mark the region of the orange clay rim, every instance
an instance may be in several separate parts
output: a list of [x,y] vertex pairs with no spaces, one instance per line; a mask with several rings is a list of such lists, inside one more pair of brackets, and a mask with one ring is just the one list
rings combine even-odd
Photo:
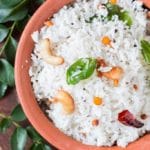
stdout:
[[[38,132],[50,143],[56,147],[62,150],[122,150],[124,149],[116,146],[110,147],[100,147],[85,145],[67,136],[57,129],[47,118],[41,110],[35,98],[35,96],[33,92],[28,71],[31,64],[31,59],[30,57],[34,44],[31,38],[31,34],[42,27],[44,21],[51,16],[66,4],[67,4],[73,1],[71,0],[47,0],[35,13],[27,25],[21,37],[18,47],[16,56],[15,67],[15,75],[16,87],[19,99],[25,113],[31,123]],[[150,146],[150,135],[145,135],[147,136],[142,137],[138,140],[132,143],[127,146],[126,150],[149,150]],[[148,5],[149,7],[150,2],[149,0],[144,0]]]

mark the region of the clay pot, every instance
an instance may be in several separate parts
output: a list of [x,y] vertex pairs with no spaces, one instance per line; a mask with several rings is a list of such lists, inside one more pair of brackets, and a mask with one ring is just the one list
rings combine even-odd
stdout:
[[[31,53],[33,49],[34,45],[34,44],[31,38],[31,34],[35,31],[40,29],[43,25],[43,23],[47,18],[51,16],[61,8],[62,6],[71,2],[71,0],[47,0],[36,12],[30,20],[25,29],[20,40],[17,52],[15,66],[15,74],[16,86],[19,99],[25,113],[31,123],[38,132],[50,143],[56,147],[62,150],[123,150],[123,148],[118,147],[114,146],[109,148],[110,147],[98,147],[85,145],[67,136],[57,129],[47,118],[41,110],[35,98],[35,96],[33,92],[28,71],[31,64]],[[126,149],[127,150],[150,150],[150,135],[145,135],[147,136],[142,137],[138,140],[130,144],[129,145]],[[150,6],[150,0],[142,0],[149,6]]]

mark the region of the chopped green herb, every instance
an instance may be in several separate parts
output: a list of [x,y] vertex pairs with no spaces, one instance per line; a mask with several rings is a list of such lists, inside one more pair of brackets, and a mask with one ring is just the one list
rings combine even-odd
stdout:
[[88,23],[92,23],[95,18],[99,18],[98,17],[95,13],[95,15],[89,18],[89,20],[85,20],[87,24]]
[[123,9],[119,6],[114,4],[108,3],[105,5],[108,11],[108,19],[111,20],[114,15],[117,15],[121,13],[121,9]]
[[123,9],[119,6],[115,4],[108,3],[105,5],[108,11],[108,17],[107,15],[108,20],[111,20],[114,15],[117,15],[119,19],[126,23],[129,27],[132,25],[132,19],[129,14],[130,13],[126,11],[122,11]]

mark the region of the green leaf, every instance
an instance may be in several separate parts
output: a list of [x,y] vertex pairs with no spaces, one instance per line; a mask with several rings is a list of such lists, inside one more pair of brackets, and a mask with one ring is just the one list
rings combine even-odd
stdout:
[[32,16],[28,15],[22,20],[17,22],[16,25],[16,29],[20,32],[22,32],[25,26],[31,17]]
[[51,147],[47,145],[42,143],[35,143],[31,146],[30,150],[53,150],[50,148]]
[[11,150],[23,150],[25,146],[27,139],[27,133],[25,129],[21,127],[17,127],[19,128],[16,128],[12,136],[11,137]]
[[42,138],[36,131],[32,126],[28,126],[27,128],[27,132],[30,138],[34,140],[34,141],[38,141],[42,142],[44,140]]
[[131,26],[133,22],[132,23],[132,19],[129,15],[129,12],[125,11],[123,12],[121,12],[119,16],[119,19],[123,21],[130,27]]
[[114,4],[108,3],[105,5],[108,11],[108,19],[111,20],[114,15],[116,15],[120,14],[122,8],[119,6]]
[[1,42],[7,37],[9,30],[8,28],[1,24],[0,25],[0,42]]
[[122,12],[123,9],[118,5],[109,3],[108,3],[105,5],[108,11],[108,17],[107,15],[108,20],[111,20],[114,15],[117,15],[119,19],[123,21],[123,22],[127,22],[125,23],[130,27],[132,24],[132,19],[130,15],[129,16],[129,12],[125,11]]
[[37,5],[41,5],[45,0],[35,0],[35,1]]
[[141,41],[142,53],[146,63],[150,64],[150,43],[148,41],[144,40]]
[[4,23],[9,21],[13,21],[22,20],[27,14],[28,10],[26,6],[27,6],[27,4],[28,0],[22,0],[19,4],[12,8],[10,8],[0,7],[0,23]]
[[26,117],[20,105],[17,105],[14,109],[11,114],[12,119],[15,121],[17,121],[17,122],[26,120]]
[[96,67],[96,59],[90,58],[83,58],[79,59],[68,68],[67,71],[66,75],[67,79],[67,83],[70,84],[74,85],[78,83],[82,80],[89,78],[93,73]]
[[11,36],[10,35],[9,39],[8,39],[6,44],[5,45],[4,49],[5,55],[8,61],[13,64],[14,62],[16,51],[17,47],[17,43],[15,39]]
[[11,125],[12,121],[8,118],[5,118],[1,120],[0,123],[0,132],[5,133],[8,127],[9,128]]
[[43,144],[41,143],[33,143],[33,144],[30,149],[31,150],[43,150]]
[[6,84],[12,87],[13,86],[15,85],[14,78],[14,70],[11,64],[9,64],[9,62],[4,59],[0,59],[0,82],[3,82],[1,83]]
[[23,0],[0,0],[0,6],[3,7],[12,7],[16,5]]
[[44,144],[44,150],[52,150],[50,146],[46,144]]
[[7,89],[7,85],[0,82],[0,98],[2,98],[4,96]]

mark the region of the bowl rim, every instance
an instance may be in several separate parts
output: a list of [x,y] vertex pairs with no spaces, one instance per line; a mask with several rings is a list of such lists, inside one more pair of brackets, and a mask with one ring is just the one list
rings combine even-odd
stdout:
[[[42,4],[34,14],[26,26],[23,32],[18,45],[15,62],[15,76],[16,88],[18,96],[21,106],[22,106],[25,113],[30,122],[33,126],[41,135],[44,138],[51,144],[56,147],[62,150],[75,150],[123,150],[123,148],[115,146],[111,147],[99,147],[87,145],[82,144],[82,143],[75,140],[61,132],[61,131],[54,126],[44,114],[41,110],[36,101],[35,98],[32,88],[29,75],[28,73],[31,62],[30,56],[33,48],[33,42],[31,39],[31,33],[42,27],[44,20],[45,20],[64,5],[69,3],[73,0],[48,0]],[[137,150],[137,148],[141,147],[141,150],[147,150],[150,146],[150,135],[145,135],[145,136],[127,146],[126,150]],[[49,7],[50,11],[50,12],[43,13],[46,9],[47,11]],[[145,148],[143,149],[143,144]],[[41,17],[40,19],[38,18]],[[40,21],[42,20],[43,22]]]

